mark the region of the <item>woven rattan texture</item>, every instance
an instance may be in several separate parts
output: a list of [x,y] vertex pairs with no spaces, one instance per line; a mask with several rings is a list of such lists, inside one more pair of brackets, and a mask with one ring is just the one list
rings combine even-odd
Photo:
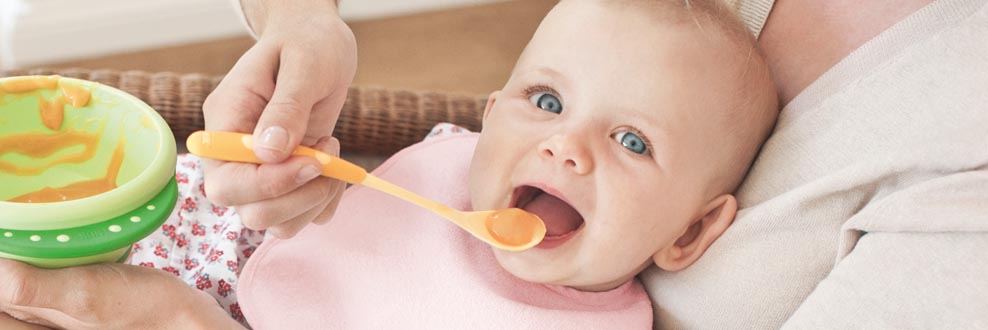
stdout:
[[[482,112],[486,102],[486,96],[459,95],[433,92],[422,92],[355,86],[350,88],[334,133],[341,142],[343,152],[360,154],[389,155],[422,139],[436,123],[443,122],[453,123],[475,131],[480,131]],[[172,128],[177,141],[183,141],[191,132],[203,129],[202,103],[223,77],[197,74],[180,74],[165,72],[98,70],[68,68],[64,69],[40,69],[0,71],[0,77],[27,75],[58,75],[94,81],[120,89],[141,99],[159,112]]]

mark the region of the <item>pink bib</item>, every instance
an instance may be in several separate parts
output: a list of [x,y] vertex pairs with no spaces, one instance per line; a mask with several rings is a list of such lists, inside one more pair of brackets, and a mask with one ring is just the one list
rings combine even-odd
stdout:
[[[242,273],[238,288],[241,307],[249,323],[256,329],[385,329],[394,328],[437,329],[650,329],[652,325],[651,304],[637,279],[611,291],[594,293],[522,281],[503,270],[497,263],[490,248],[446,220],[416,206],[368,188],[355,186],[346,191],[334,218],[324,226],[310,225],[291,240],[266,240],[249,260]],[[405,188],[458,209],[469,210],[468,170],[478,134],[459,134],[426,141],[402,150],[377,169],[374,174]]]

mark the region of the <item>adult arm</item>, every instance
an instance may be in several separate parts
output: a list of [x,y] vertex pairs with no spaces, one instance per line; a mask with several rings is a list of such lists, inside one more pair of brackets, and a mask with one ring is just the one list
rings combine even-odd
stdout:
[[207,196],[217,205],[236,206],[245,226],[256,230],[264,229],[281,238],[291,237],[310,222],[322,223],[328,221],[334,211],[344,186],[340,181],[319,177],[320,164],[316,160],[305,157],[289,157],[292,150],[301,143],[338,155],[339,142],[330,138],[356,68],[356,47],[352,32],[338,15],[336,2],[331,0],[302,0],[296,1],[264,0],[243,0],[242,4],[248,23],[259,40],[239,60],[203,105],[206,129],[253,133],[255,141],[254,152],[267,163],[262,165],[209,161],[204,164]]
[[784,325],[783,329],[848,329],[852,328],[877,329],[951,329],[988,327],[988,286],[985,281],[988,265],[983,255],[988,249],[988,233],[965,232],[888,233],[874,232],[866,234],[858,241],[854,250],[836,266]]
[[851,0],[820,0],[798,1],[752,0],[739,0],[744,2],[759,3],[773,7],[758,39],[759,45],[773,74],[782,106],[788,103],[825,72],[863,44],[916,11],[932,2],[932,0],[861,1]]
[[[119,264],[102,264],[60,269],[41,269],[19,262],[0,258],[0,325],[20,326],[25,329],[42,329],[46,327],[65,329],[244,329],[207,294],[189,287],[173,275],[155,269]],[[23,323],[18,323],[2,314],[11,316]]]
[[790,329],[819,328],[988,328],[988,284],[985,280],[988,269],[985,253],[988,249],[988,190],[988,171],[981,170],[956,173],[914,185],[870,205],[845,224],[843,238],[847,251],[828,275],[815,289],[785,324]]

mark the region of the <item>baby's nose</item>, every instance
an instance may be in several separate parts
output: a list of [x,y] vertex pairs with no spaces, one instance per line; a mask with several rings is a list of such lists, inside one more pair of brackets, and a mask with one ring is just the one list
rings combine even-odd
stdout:
[[583,175],[589,174],[593,168],[593,161],[588,147],[574,136],[566,134],[556,134],[543,141],[539,146],[539,154],[542,159],[559,164],[563,169],[573,171],[574,174]]

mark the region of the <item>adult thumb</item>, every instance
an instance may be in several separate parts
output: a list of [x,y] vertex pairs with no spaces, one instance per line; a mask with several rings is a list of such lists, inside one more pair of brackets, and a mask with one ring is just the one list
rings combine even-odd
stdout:
[[61,281],[55,281],[49,280],[53,272],[58,272],[58,270],[45,270],[36,268],[18,261],[0,258],[0,312],[8,314],[18,319],[51,327],[56,323],[63,322],[71,322],[72,318],[54,309],[66,295],[70,295],[74,292],[66,289]]
[[310,82],[317,79],[307,76],[307,63],[311,60],[303,54],[286,50],[281,53],[279,69],[273,94],[260,117],[254,131],[254,153],[262,160],[269,163],[274,163],[284,161],[300,143],[305,136],[309,119],[313,106],[321,96],[322,85]]

